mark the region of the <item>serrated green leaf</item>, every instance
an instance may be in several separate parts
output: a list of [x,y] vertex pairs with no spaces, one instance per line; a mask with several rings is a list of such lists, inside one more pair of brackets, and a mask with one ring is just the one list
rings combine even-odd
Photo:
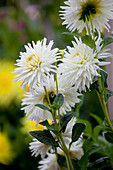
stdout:
[[61,109],[59,108],[63,105],[64,101],[64,98],[62,94],[60,93],[55,97],[54,102],[56,105],[56,110]]
[[108,101],[109,97],[113,96],[113,91],[109,90],[110,89],[105,89],[105,100]]
[[113,38],[109,37],[105,37],[101,43],[102,46],[103,44],[102,48],[103,48],[112,43],[113,43]]
[[75,114],[75,112],[71,113],[69,113],[65,115],[61,118],[61,130],[60,131],[64,132],[68,123]]
[[82,39],[81,37],[83,43],[90,47],[90,48],[95,49],[96,47],[95,42],[92,38],[91,36],[87,35],[83,36],[82,35]]
[[72,133],[72,142],[70,143],[77,141],[82,133],[85,129],[85,124],[81,123],[77,123],[73,126]]
[[78,33],[65,32],[62,34],[70,35],[74,36],[78,38],[80,37],[81,39],[82,35]]
[[113,143],[113,133],[109,132],[108,132],[106,133],[105,134],[105,138],[108,142]]
[[51,112],[51,110],[49,108],[42,104],[36,104],[34,105],[44,110],[47,110]]
[[44,143],[44,144],[53,146],[58,147],[59,145],[58,144],[55,140],[51,134],[49,130],[45,130],[41,131],[31,131],[29,132],[31,135],[42,143]]
[[107,79],[108,75],[107,72],[103,71],[105,70],[100,70],[101,78],[102,87],[105,88],[109,87],[108,86],[107,83]]

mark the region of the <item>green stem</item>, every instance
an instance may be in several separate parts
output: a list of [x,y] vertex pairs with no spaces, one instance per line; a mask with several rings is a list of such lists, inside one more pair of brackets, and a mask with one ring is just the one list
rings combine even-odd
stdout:
[[67,165],[68,167],[69,165],[68,170],[74,170],[71,159],[70,157],[68,148],[67,148],[63,139],[62,135],[60,135],[61,143],[62,141],[63,149],[65,154]]
[[[58,96],[58,84],[57,73],[55,73],[56,86],[56,91]],[[60,116],[60,109],[58,109],[58,114],[59,126],[59,131],[61,129]],[[55,62],[55,66],[57,66],[57,62]]]
[[113,132],[113,127],[109,118],[108,112],[105,99],[104,94],[104,90],[103,92],[100,97],[100,94],[97,92],[99,91],[96,91],[101,105],[103,112],[107,122]]
[[88,24],[88,21],[87,17],[85,17],[86,21],[86,25],[88,32],[89,36],[91,36],[90,31]]
[[107,122],[113,132],[113,127],[109,118],[108,112],[105,100],[104,93],[102,93],[102,97],[103,105],[104,110],[103,111],[106,118]]
[[[55,152],[57,160],[58,160],[57,148],[55,146]],[[58,169],[61,170],[61,168],[59,164],[58,163],[57,161],[58,167]]]
[[50,101],[49,96],[45,85],[44,88],[47,98],[48,103],[51,104]]
[[95,37],[93,25],[92,18],[91,14],[90,17],[91,25],[93,36],[94,41],[95,41]]

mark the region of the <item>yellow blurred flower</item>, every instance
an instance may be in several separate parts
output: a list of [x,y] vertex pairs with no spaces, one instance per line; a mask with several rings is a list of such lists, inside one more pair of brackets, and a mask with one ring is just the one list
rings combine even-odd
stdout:
[[[40,130],[44,130],[44,129],[43,125],[40,124],[36,125],[36,121],[32,120],[34,121],[30,120],[28,120],[27,117],[25,117],[21,119],[21,122],[23,126],[22,128],[22,132],[25,133],[29,133],[29,131]],[[40,122],[41,122],[41,121],[40,120]]]
[[6,134],[0,132],[0,163],[7,165],[9,165],[12,161],[15,156],[15,153],[13,152],[11,144]]
[[13,101],[18,102],[19,102],[23,95],[24,91],[25,90],[21,90],[20,86],[21,82],[17,83],[16,84],[13,80],[14,74],[12,74],[10,73],[14,71],[14,63],[10,61],[2,60],[4,61],[0,61],[0,107],[3,106],[1,107],[6,107],[10,105]]

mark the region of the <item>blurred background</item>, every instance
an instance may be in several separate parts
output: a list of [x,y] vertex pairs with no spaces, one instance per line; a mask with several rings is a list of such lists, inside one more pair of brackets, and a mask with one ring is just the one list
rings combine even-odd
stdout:
[[[38,163],[40,156],[37,158],[31,155],[29,148],[29,142],[31,142],[32,138],[29,134],[29,131],[36,129],[35,122],[28,122],[25,117],[24,113],[21,109],[21,100],[23,97],[24,92],[20,87],[21,82],[17,83],[13,82],[14,74],[10,73],[14,71],[15,66],[14,65],[19,56],[20,51],[24,51],[24,45],[29,42],[41,40],[45,37],[49,40],[47,41],[54,40],[54,47],[58,47],[60,50],[65,49],[67,45],[71,45],[71,41],[73,40],[73,36],[63,34],[63,32],[68,32],[64,26],[62,26],[62,21],[59,16],[60,6],[64,4],[64,0],[59,0],[55,1],[51,0],[0,0],[0,170],[10,170],[8,169],[17,170],[21,170],[30,169],[34,170],[37,169]],[[78,105],[76,109],[80,111],[80,117],[83,119],[90,120],[95,127],[96,122],[89,114],[92,113],[99,115],[103,120],[102,110],[100,106],[96,95],[94,91],[90,92],[92,93],[87,92],[82,103],[81,108]],[[39,129],[42,128],[38,126]],[[26,89],[27,91],[30,89]]]

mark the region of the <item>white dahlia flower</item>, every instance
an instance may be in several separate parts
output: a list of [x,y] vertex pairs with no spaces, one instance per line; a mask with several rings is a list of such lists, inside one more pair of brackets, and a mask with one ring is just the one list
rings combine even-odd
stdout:
[[82,143],[81,140],[79,140],[73,143],[72,144],[70,149],[70,153],[69,151],[71,157],[74,159],[76,159],[80,160],[81,158],[84,154],[82,147]]
[[102,31],[101,25],[102,26],[109,31],[110,27],[110,26],[108,23],[109,19],[113,19],[113,0],[68,0],[64,2],[67,5],[65,6],[61,6],[62,11],[60,11],[61,13],[60,15],[63,20],[64,20],[63,25],[67,25],[66,28],[73,32],[74,31],[77,29],[80,32],[82,32],[83,29],[87,27],[86,20],[87,20],[89,26],[91,29],[91,22],[93,23],[93,27],[98,31]]
[[25,87],[27,83],[28,85],[28,86],[32,87],[38,83],[43,82],[43,81],[45,78],[46,77],[45,74],[47,75],[51,72],[49,71],[55,71],[54,67],[56,66],[52,65],[56,60],[57,53],[58,49],[57,48],[53,49],[51,49],[53,45],[53,41],[49,41],[51,42],[47,45],[46,46],[47,40],[45,37],[42,41],[37,41],[37,43],[32,42],[32,45],[29,43],[25,46],[26,52],[21,52],[20,55],[20,59],[17,60],[17,64],[14,64],[20,67],[16,68],[14,72],[12,73],[17,73],[17,75],[13,78],[18,78],[14,81],[19,81],[24,80],[22,84],[21,83],[21,88]]
[[97,69],[98,70],[99,68],[98,63],[99,65],[99,61],[96,57],[97,53],[94,53],[92,49],[84,44],[82,43],[81,38],[79,41],[76,37],[76,42],[72,41],[74,47],[66,47],[68,48],[68,52],[65,51],[65,54],[63,59],[62,60],[63,63],[60,64],[58,70],[59,74],[62,73],[63,81],[68,83],[75,87],[77,91],[77,88],[81,93],[82,89],[84,91],[86,91],[86,86],[88,89],[93,81],[94,76],[99,76]]
[[43,159],[40,161],[39,160],[39,164],[38,168],[41,170],[58,170],[58,168],[57,159],[55,154],[52,154],[48,153],[48,157]]
[[[42,84],[38,84],[40,85],[34,87],[31,91],[26,93],[26,98],[22,99],[22,106],[27,105],[21,109],[24,110],[26,114],[26,117],[27,115],[29,120],[33,120],[37,122],[37,124],[38,124],[40,120],[44,120],[48,119],[52,120],[52,116],[50,112],[48,111],[43,110],[40,108],[34,105],[39,104],[43,104],[47,106],[48,106],[47,98],[44,88]],[[52,75],[51,78],[46,77],[46,78],[45,82],[47,91],[51,101],[52,101],[55,96],[55,83]]]
[[32,140],[34,141],[29,144],[30,145],[29,148],[30,149],[32,153],[32,157],[34,154],[36,158],[40,153],[42,159],[43,158],[46,156],[46,155],[48,151],[51,147],[50,145],[46,145],[40,142],[36,139],[34,139]]
[[[37,85],[39,86],[35,86],[35,88],[31,90],[32,91],[26,93],[26,98],[22,99],[22,106],[25,105],[27,105],[21,109],[24,110],[26,114],[26,116],[30,116],[28,118],[29,120],[33,120],[34,119],[37,123],[41,120],[49,119],[52,120],[52,116],[50,112],[48,111],[43,110],[36,106],[34,105],[37,104],[43,104],[47,106],[48,106],[47,97],[44,88],[42,84]],[[62,85],[59,88],[59,93],[61,92],[64,97],[64,103],[62,107],[61,108],[61,114],[64,113],[66,113],[66,111],[70,111],[71,109],[75,104],[76,103],[80,101],[77,97],[79,96],[79,93],[76,92],[75,88],[67,86],[66,87],[66,82],[64,85],[63,82],[58,84]],[[46,86],[47,91],[50,99],[51,104],[52,103],[56,95],[56,84],[54,80],[54,77],[51,75],[50,77],[46,77],[46,79],[44,83]]]

